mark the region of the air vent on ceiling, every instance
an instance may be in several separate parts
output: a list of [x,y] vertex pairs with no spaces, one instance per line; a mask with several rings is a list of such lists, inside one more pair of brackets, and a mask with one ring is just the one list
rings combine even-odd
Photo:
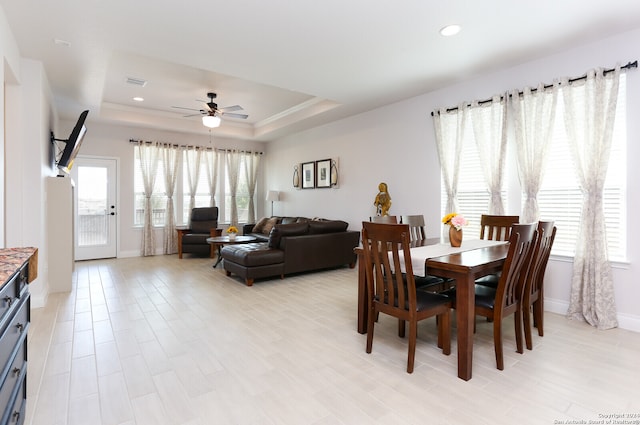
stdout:
[[147,81],[143,79],[131,77],[127,77],[126,82],[129,84],[135,85],[143,87],[147,84]]

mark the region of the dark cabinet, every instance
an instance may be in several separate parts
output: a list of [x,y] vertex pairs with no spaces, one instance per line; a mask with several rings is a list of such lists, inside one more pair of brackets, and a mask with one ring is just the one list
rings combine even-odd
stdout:
[[27,351],[27,337],[30,321],[30,295],[27,283],[33,280],[36,276],[30,276],[30,270],[35,270],[29,260],[36,261],[33,256],[37,251],[33,255],[29,255],[29,251],[21,251],[0,249],[0,279],[2,279],[0,289],[0,425],[11,424],[24,424],[26,401]]

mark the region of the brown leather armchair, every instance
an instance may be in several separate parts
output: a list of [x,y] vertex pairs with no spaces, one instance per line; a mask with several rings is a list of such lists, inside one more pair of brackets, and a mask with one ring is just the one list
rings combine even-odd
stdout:
[[178,237],[178,257],[181,258],[183,253],[191,253],[201,255],[209,255],[212,259],[215,254],[214,246],[206,242],[207,238],[221,235],[222,229],[217,229],[218,221],[218,207],[202,207],[192,209],[189,227],[186,229],[177,229]]

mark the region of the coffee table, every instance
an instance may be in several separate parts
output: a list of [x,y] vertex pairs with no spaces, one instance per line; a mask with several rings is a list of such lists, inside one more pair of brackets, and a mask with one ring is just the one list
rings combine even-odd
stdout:
[[216,268],[218,264],[222,261],[221,253],[221,249],[224,245],[229,244],[249,243],[256,240],[257,238],[253,236],[248,236],[240,235],[233,238],[226,236],[219,236],[207,238],[206,241],[210,244],[217,248],[217,259],[212,268]]

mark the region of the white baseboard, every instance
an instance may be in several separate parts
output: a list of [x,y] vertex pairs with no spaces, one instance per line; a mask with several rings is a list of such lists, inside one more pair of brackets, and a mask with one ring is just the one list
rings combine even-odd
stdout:
[[[619,328],[636,332],[640,332],[640,317],[638,316],[621,313],[617,313],[618,326]],[[565,301],[545,298],[544,305],[545,310],[554,313],[562,315],[566,315],[569,307],[569,303]]]
[[[133,251],[120,251],[118,255],[118,258],[125,258],[138,257],[142,256],[140,250],[137,250]],[[156,251],[154,255],[165,255],[162,247],[156,249]]]

